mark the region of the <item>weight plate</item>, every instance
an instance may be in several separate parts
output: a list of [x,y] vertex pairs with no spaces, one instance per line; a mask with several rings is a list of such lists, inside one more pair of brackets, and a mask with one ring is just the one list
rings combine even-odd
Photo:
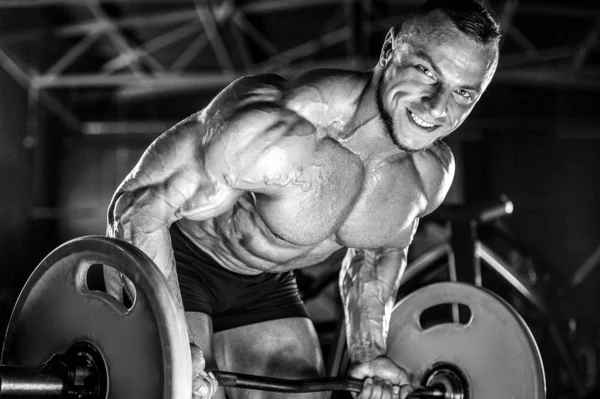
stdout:
[[[153,262],[141,251],[125,241],[99,236],[89,236],[73,240],[59,247],[46,257],[30,276],[17,301],[8,326],[1,358],[2,365],[37,366],[48,360],[54,353],[63,353],[75,342],[87,342],[94,346],[103,356],[108,372],[108,392],[106,397],[112,399],[189,399],[191,395],[191,359],[185,320],[176,310],[176,303],[164,276]],[[106,293],[88,289],[86,280],[88,269],[93,264],[100,264],[113,267],[126,275],[134,284],[138,292],[130,310]]]
[[[464,398],[477,399],[498,399],[515,398],[540,399],[545,398],[545,378],[541,358],[533,336],[524,321],[504,300],[489,292],[468,284],[448,282],[429,285],[416,291],[399,301],[392,311],[387,344],[389,357],[409,372],[414,378],[416,384],[421,384],[423,379],[441,365],[455,366],[463,373],[468,385]],[[449,320],[426,328],[421,325],[421,314],[436,305],[457,304],[467,305],[471,314],[470,320],[464,324]]]

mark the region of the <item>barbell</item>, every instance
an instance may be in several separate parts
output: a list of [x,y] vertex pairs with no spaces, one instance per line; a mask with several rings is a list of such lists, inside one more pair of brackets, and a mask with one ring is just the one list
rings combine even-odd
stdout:
[[[9,322],[0,359],[0,397],[46,397],[112,399],[190,399],[192,383],[190,352],[185,320],[176,309],[176,303],[164,276],[157,267],[141,250],[122,240],[100,236],[87,236],[67,242],[48,255],[33,272],[19,295]],[[419,289],[398,302],[391,314],[387,356],[411,372],[416,388],[411,397],[458,399],[499,399],[508,397],[538,399],[545,398],[545,381],[541,358],[534,339],[525,323],[505,301],[482,289],[459,283],[439,283]],[[360,392],[363,381],[337,378],[322,378],[306,380],[287,380],[217,371],[212,371],[221,386],[282,392],[346,391]],[[110,266],[127,276],[136,287],[136,297],[129,308],[105,292],[90,289],[87,283],[88,270],[93,265]],[[444,320],[425,326],[423,314],[444,304],[460,305],[469,309],[470,315],[467,321]]]

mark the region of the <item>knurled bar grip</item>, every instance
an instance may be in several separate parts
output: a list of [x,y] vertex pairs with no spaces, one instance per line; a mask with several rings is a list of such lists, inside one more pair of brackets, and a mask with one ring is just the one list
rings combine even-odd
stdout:
[[219,371],[212,371],[220,386],[262,390],[267,391],[297,393],[328,391],[341,391],[360,392],[363,386],[363,382],[359,380],[328,377],[311,379],[293,380],[282,379]]

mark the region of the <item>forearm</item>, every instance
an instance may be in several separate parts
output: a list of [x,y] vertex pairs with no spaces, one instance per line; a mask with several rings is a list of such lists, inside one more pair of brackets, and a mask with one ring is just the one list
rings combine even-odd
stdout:
[[132,193],[124,193],[117,197],[109,209],[107,235],[125,240],[133,244],[144,252],[155,264],[164,275],[174,296],[177,308],[183,315],[184,311],[176,270],[175,261],[169,231],[170,220],[156,216],[153,212],[136,206]]
[[369,361],[386,353],[386,342],[390,316],[399,284],[400,277],[406,262],[405,251],[396,249],[392,250],[382,250],[377,251],[367,250],[351,250],[354,256],[349,255],[344,262],[340,279],[340,286],[346,319],[347,342],[351,359],[354,363]]
[[123,239],[133,244],[144,252],[156,265],[161,271],[168,278],[175,266],[170,237],[169,228],[174,219],[165,215],[174,213],[165,206],[151,189],[145,188],[136,188],[132,187],[129,191],[119,190],[115,196],[108,210],[108,225],[107,234],[112,237]]

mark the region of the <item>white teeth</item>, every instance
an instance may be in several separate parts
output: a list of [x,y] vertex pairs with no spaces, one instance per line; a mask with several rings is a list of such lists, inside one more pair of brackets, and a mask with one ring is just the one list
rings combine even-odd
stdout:
[[409,111],[410,114],[415,123],[420,126],[426,128],[430,128],[434,126],[434,124],[432,124],[428,123],[417,116],[413,113]]

